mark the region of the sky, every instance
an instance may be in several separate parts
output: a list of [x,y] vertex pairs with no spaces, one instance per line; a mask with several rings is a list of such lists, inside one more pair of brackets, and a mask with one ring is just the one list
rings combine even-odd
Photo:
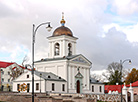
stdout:
[[66,22],[65,26],[71,29],[73,36],[78,37],[77,44],[77,54],[82,54],[92,62],[92,71],[100,73],[106,69],[110,63],[115,62],[119,62],[122,60],[131,59],[133,64],[129,65],[126,61],[123,65],[125,69],[130,69],[134,68],[138,69],[138,0],[74,0],[15,0],[1,0],[0,3],[0,61],[13,62],[17,62],[15,63],[21,64],[24,58],[27,59],[25,63],[31,63],[32,36],[32,32],[33,24],[37,26],[42,23],[50,21],[53,28],[51,32],[47,32],[45,29],[45,26],[40,27],[37,32],[35,42],[35,60],[39,60],[43,58],[47,58],[49,52],[48,41],[47,37],[51,36],[53,32],[57,27],[61,26],[60,21],[62,17],[62,12],[64,12],[64,18]]

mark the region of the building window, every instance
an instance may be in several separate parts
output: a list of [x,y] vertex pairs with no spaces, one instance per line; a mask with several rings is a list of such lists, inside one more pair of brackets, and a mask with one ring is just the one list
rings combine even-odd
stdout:
[[28,82],[27,84],[27,92],[29,92],[30,88],[30,84]]
[[8,79],[8,82],[10,82],[10,79]]
[[49,75],[48,78],[51,78]]
[[8,75],[10,75],[10,72],[8,72]]
[[55,85],[56,84],[52,83],[52,91],[55,91]]
[[65,84],[62,84],[62,91],[65,91]]
[[94,86],[92,86],[92,92],[94,92]]
[[36,83],[36,90],[39,90],[39,83]]
[[29,78],[29,75],[27,75],[27,78]]
[[4,74],[4,71],[2,71],[2,74]]
[[8,87],[8,91],[11,91],[11,89],[9,85]]
[[4,82],[4,78],[2,78],[2,82]]
[[102,88],[103,87],[99,86],[99,91],[102,92]]
[[17,84],[17,91],[19,91],[20,84]]
[[68,45],[68,56],[71,56],[72,54],[72,46],[70,42]]
[[55,46],[55,55],[59,55],[60,51],[59,53],[60,47],[59,43],[56,43]]
[[27,83],[27,89],[30,89],[30,85],[31,84]]

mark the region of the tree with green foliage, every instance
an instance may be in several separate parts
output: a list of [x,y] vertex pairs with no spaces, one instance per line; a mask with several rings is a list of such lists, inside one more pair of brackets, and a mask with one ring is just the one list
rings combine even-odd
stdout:
[[125,83],[128,84],[132,83],[136,81],[138,81],[138,70],[135,69],[137,68],[133,68],[129,74],[128,72],[128,75],[125,79]]
[[109,84],[114,85],[117,83],[119,83],[120,85],[121,81],[121,72],[117,70],[115,70],[113,74],[110,75],[109,80]]
[[109,83],[108,84],[112,85],[116,85],[114,84],[119,83],[120,85],[121,81],[121,72],[120,63],[116,62],[113,62],[107,66],[109,67],[107,68],[110,74],[110,76],[108,80],[109,80]]
[[121,84],[122,82],[121,78],[122,80],[121,73],[122,72],[123,72],[122,75],[123,76],[125,71],[123,71],[125,70],[121,71],[120,63],[116,62],[112,62],[112,63],[108,65],[107,72],[102,74],[105,76],[103,77],[107,77],[105,78],[109,81],[108,84],[111,85],[115,85],[116,83]]

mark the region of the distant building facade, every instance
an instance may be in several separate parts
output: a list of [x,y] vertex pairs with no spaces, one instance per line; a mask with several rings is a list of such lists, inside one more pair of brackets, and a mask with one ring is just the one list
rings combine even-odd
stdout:
[[16,68],[23,69],[23,67],[15,63],[11,62],[6,62],[0,61],[0,87],[1,91],[11,91],[12,89],[12,78],[11,73],[12,75],[12,70],[16,70]]

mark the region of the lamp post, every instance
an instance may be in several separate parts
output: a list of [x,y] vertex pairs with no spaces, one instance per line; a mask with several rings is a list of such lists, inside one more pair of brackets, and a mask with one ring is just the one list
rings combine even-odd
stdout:
[[40,94],[41,92],[41,79],[42,73],[40,73]]
[[35,36],[37,31],[40,26],[48,24],[48,27],[45,28],[49,31],[51,31],[52,27],[50,26],[50,22],[45,22],[47,23],[43,23],[39,24],[35,29],[35,25],[33,23],[33,29],[32,34],[33,32],[32,45],[32,102],[34,102],[34,48],[35,40]]
[[129,59],[127,59],[123,61],[121,59],[120,62],[121,74],[121,102],[122,102],[123,97],[122,96],[122,75],[123,63],[127,61],[129,61],[129,64],[131,64],[131,60]]

